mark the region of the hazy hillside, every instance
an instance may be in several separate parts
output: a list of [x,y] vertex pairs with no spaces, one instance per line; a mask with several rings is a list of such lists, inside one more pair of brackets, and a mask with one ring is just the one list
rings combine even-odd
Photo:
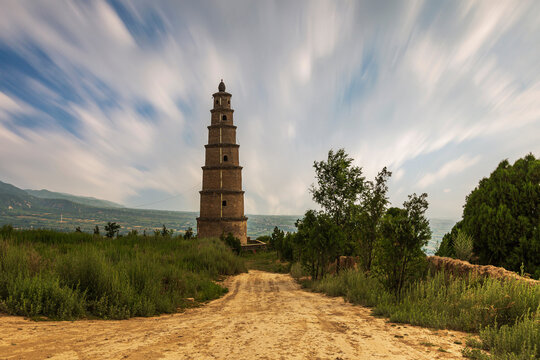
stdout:
[[[109,221],[118,222],[122,227],[122,233],[133,229],[150,232],[163,226],[176,231],[183,231],[190,227],[196,230],[196,218],[199,212],[169,211],[125,208],[112,202],[93,198],[81,197],[44,190],[22,190],[12,185],[0,181],[0,224],[10,224],[19,228],[47,228],[68,231],[72,231],[77,227],[81,227],[82,231],[91,232],[97,224],[101,229]],[[248,235],[252,237],[270,234],[276,225],[286,231],[294,231],[294,223],[299,216],[282,216],[248,215]]]
[[[44,190],[23,190],[9,184],[0,182],[0,226],[4,224],[11,224],[17,228],[45,228],[66,231],[73,231],[78,226],[85,232],[92,232],[96,225],[103,230],[104,225],[109,221],[116,222],[122,226],[121,233],[125,233],[133,229],[142,232],[146,231],[150,233],[164,225],[169,229],[181,232],[190,227],[196,231],[196,219],[199,212],[171,211],[126,208],[109,201],[91,198],[81,197]],[[275,226],[285,231],[292,232],[296,230],[294,224],[301,215],[254,215],[248,214],[248,236],[255,238],[259,236],[271,234]],[[432,240],[426,248],[427,254],[433,254],[443,235],[451,229],[456,221],[439,219],[429,219],[433,234]]]
[[29,211],[32,213],[38,212],[38,213],[51,211],[66,212],[77,212],[79,213],[87,208],[94,209],[96,208],[64,199],[42,198],[36,197],[10,184],[4,183],[0,181],[0,210],[12,213],[16,213],[20,211]]
[[98,199],[91,197],[76,196],[70,194],[54,192],[45,189],[39,190],[24,189],[24,191],[33,196],[44,199],[60,199],[72,201],[72,202],[85,205],[97,207],[112,208],[121,208],[125,206],[109,201]]

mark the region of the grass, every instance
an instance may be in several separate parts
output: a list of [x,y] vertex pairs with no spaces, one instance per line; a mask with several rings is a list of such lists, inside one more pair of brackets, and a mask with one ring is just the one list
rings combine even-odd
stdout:
[[431,275],[410,285],[398,299],[385,289],[378,279],[361,272],[351,270],[343,272],[338,276],[328,276],[319,281],[305,281],[303,284],[315,291],[322,292],[332,296],[342,296],[352,303],[373,307],[373,315],[389,317],[390,321],[437,328],[444,328],[479,333],[481,349],[489,351],[490,356],[478,349],[468,349],[463,353],[472,358],[515,359],[531,359],[540,358],[540,287],[516,281],[504,281],[493,279],[471,278],[456,278],[443,273]]
[[494,326],[489,326],[480,331],[480,337],[484,348],[490,350],[496,359],[540,359],[540,311],[537,310],[534,314],[527,314],[516,320],[514,324],[504,325],[500,327]]
[[246,267],[249,269],[257,270],[276,273],[288,273],[291,269],[291,264],[287,262],[280,261],[275,251],[269,251],[261,251],[254,253],[244,253],[240,256],[245,260]]
[[149,316],[175,312],[180,309],[219,297],[228,291],[214,282],[225,275],[237,274],[246,270],[243,260],[236,256],[218,239],[185,240],[178,238],[155,236],[131,236],[114,239],[107,239],[82,233],[62,233],[45,230],[14,231],[4,226],[0,231],[0,311],[10,314],[26,316],[32,318],[45,318],[63,320],[85,318],[121,319],[137,316]]

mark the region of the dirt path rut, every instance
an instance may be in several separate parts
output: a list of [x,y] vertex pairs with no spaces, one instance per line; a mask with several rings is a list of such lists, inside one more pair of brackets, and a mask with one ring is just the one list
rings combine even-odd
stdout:
[[35,322],[12,316],[0,317],[0,359],[241,359],[419,359],[461,359],[461,352],[466,334],[452,331],[437,331],[413,326],[387,323],[386,320],[372,317],[369,309],[345,303],[341,298],[333,298],[301,290],[289,275],[252,271],[226,280],[229,294],[202,307],[189,310],[183,313],[152,318],[138,318],[120,321]]

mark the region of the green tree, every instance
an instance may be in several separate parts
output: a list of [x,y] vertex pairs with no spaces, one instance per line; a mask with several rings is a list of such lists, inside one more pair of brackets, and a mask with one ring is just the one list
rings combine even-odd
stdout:
[[510,270],[518,272],[523,263],[526,272],[531,274],[536,278],[540,278],[540,200],[540,159],[536,159],[531,153],[523,158],[519,159],[512,165],[506,160],[501,162],[488,178],[481,179],[477,187],[467,196],[460,228],[473,238],[473,252],[479,263],[505,267]]
[[450,257],[455,258],[456,254],[454,248],[454,242],[462,226],[462,221],[458,221],[453,227],[450,232],[444,235],[438,249],[434,255],[445,257]]
[[273,231],[270,238],[270,248],[275,249],[279,259],[281,260],[292,261],[293,259],[293,250],[291,240],[291,236],[287,237],[285,233],[280,229],[276,226]]
[[382,219],[386,212],[389,201],[387,195],[388,190],[387,181],[392,174],[385,166],[377,175],[374,182],[368,180],[365,184],[365,188],[361,195],[361,204],[355,207],[355,211],[352,216],[355,219],[354,226],[357,230],[358,235],[363,266],[365,270],[370,271],[372,262],[374,246],[379,236]]
[[112,238],[116,235],[117,236],[121,226],[119,225],[115,222],[108,222],[106,226],[105,225],[106,237],[111,238]]
[[303,268],[315,279],[318,272],[317,267],[318,251],[313,244],[313,240],[315,236],[316,229],[315,225],[317,220],[317,213],[313,210],[308,210],[302,219],[298,219],[295,223],[297,230],[294,241],[295,255],[295,260],[300,262]]
[[318,261],[318,274],[316,273],[315,279],[324,277],[329,264],[336,260],[336,272],[339,272],[339,257],[343,254],[347,238],[346,232],[343,226],[337,225],[333,219],[328,215],[324,213],[319,213],[316,218],[315,227],[313,233],[314,237],[312,241],[319,256]]
[[194,236],[193,230],[190,226],[185,232],[183,236],[184,239],[189,240],[195,237]]
[[409,196],[408,200],[404,202],[404,208],[389,208],[381,225],[381,240],[378,244],[378,248],[376,260],[379,273],[387,287],[393,291],[399,297],[405,283],[415,278],[424,266],[426,256],[422,249],[431,237],[431,231],[425,213],[428,207],[427,194],[418,195],[414,194]]
[[75,232],[80,233],[82,233],[81,227],[79,226],[77,226],[75,230]]
[[94,235],[100,235],[100,233],[99,226],[97,225],[95,225],[94,232],[93,230]]
[[364,179],[361,168],[352,165],[353,159],[346,154],[344,149],[340,149],[336,152],[329,150],[327,161],[314,162],[314,166],[316,174],[317,185],[312,185],[310,189],[314,201],[320,205],[325,213],[329,215],[337,225],[343,225],[349,220],[353,205],[359,198],[364,188]]
[[332,218],[325,213],[308,210],[303,219],[296,222],[296,226],[298,230],[293,239],[294,245],[294,249],[296,254],[295,258],[300,261],[304,269],[310,273],[313,279],[322,278],[327,271],[328,265],[342,253],[345,234],[343,227],[336,225]]
[[227,235],[223,234],[220,237],[220,238],[234,253],[239,254],[240,254],[241,250],[241,243],[239,239],[235,237],[232,233],[228,233]]
[[161,236],[166,237],[172,236],[174,230],[168,230],[165,225],[166,224],[163,224],[161,232]]
[[315,161],[314,166],[316,174],[317,185],[312,185],[310,189],[314,201],[320,205],[323,211],[333,222],[336,226],[341,227],[340,234],[345,236],[339,236],[341,243],[334,245],[343,251],[336,253],[336,271],[339,272],[339,257],[354,248],[352,236],[351,225],[352,216],[355,205],[360,198],[365,186],[361,168],[353,165],[353,159],[346,153],[344,149],[340,149],[336,152],[330,150],[326,161]]

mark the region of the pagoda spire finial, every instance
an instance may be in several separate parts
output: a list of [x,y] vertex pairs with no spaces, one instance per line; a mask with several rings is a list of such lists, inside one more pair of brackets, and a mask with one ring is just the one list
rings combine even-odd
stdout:
[[218,86],[218,91],[221,92],[225,92],[226,88],[224,83],[222,78],[221,81]]

